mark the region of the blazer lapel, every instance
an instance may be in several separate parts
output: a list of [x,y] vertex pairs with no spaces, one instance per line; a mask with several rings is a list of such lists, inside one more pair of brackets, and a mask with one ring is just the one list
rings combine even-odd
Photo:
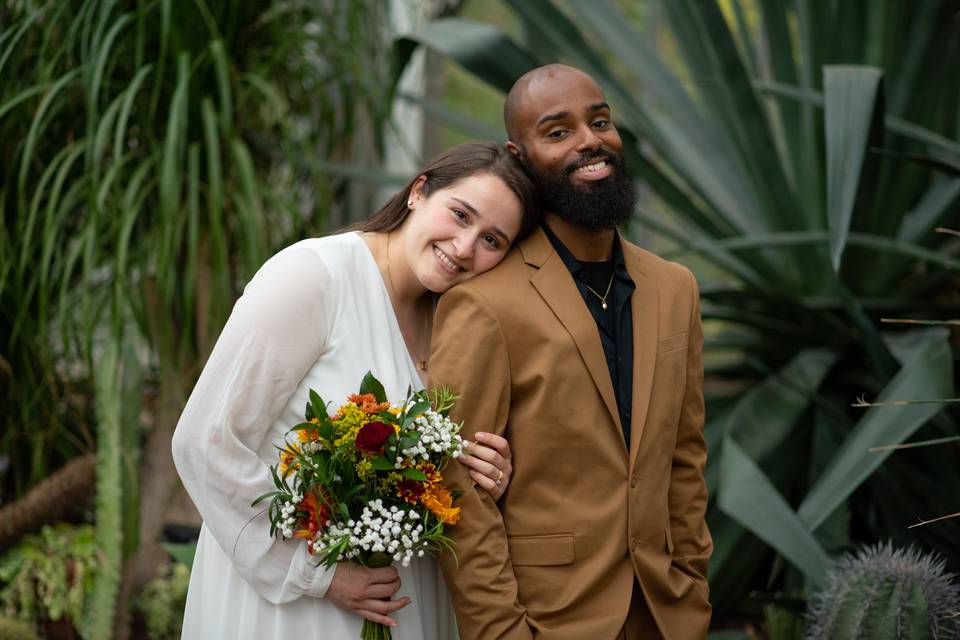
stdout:
[[658,290],[655,282],[641,268],[636,249],[624,243],[624,253],[627,271],[636,287],[631,297],[632,329],[634,350],[633,361],[631,436],[629,451],[631,471],[636,459],[645,424],[650,402],[658,343]]
[[571,336],[618,431],[622,433],[613,387],[596,324],[585,304],[568,270],[554,250],[544,232],[538,228],[518,246],[526,264],[538,268],[531,276],[531,283]]

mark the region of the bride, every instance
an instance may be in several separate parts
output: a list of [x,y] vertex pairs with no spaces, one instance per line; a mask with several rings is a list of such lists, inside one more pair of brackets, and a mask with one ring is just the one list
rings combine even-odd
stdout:
[[[394,640],[445,640],[454,634],[455,622],[443,578],[433,557],[416,560],[408,567],[371,569],[345,562],[327,570],[308,554],[305,540],[273,540],[265,514],[249,503],[273,487],[267,467],[277,462],[277,446],[288,429],[301,421],[311,387],[335,403],[354,392],[368,369],[381,380],[390,399],[403,398],[407,389],[427,385],[430,333],[436,295],[498,264],[510,247],[535,224],[532,186],[514,158],[497,144],[477,142],[457,146],[429,162],[415,179],[369,219],[346,233],[301,241],[277,253],[261,267],[237,302],[183,412],[173,438],[173,455],[180,477],[203,518],[184,614],[183,639],[359,638],[363,618],[392,626]],[[477,434],[477,441],[460,460],[469,467],[472,479],[497,498],[504,492],[511,473],[509,446],[499,436]]]

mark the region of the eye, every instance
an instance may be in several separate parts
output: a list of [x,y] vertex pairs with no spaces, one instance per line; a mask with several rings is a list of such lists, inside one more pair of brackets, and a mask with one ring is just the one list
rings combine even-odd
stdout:
[[600,119],[593,122],[592,126],[598,129],[607,129],[610,125],[610,121],[605,119]]
[[553,129],[546,134],[546,138],[556,139],[560,139],[565,135],[566,131],[562,129]]
[[465,222],[467,221],[467,214],[461,210],[457,209],[451,209],[452,214],[459,220]]
[[487,234],[482,236],[483,240],[493,249],[499,249],[501,245],[499,238],[496,236],[491,234]]

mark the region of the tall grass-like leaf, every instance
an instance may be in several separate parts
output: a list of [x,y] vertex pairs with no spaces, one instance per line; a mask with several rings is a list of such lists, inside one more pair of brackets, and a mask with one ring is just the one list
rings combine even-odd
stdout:
[[829,562],[827,554],[797,515],[759,468],[731,437],[724,442],[724,454],[721,463],[721,490],[718,496],[718,504],[725,513],[739,522],[789,560],[816,584],[823,582]]
[[834,269],[838,270],[849,232],[861,179],[861,174],[871,138],[875,138],[879,116],[883,112],[880,97],[882,73],[879,69],[829,66],[824,69],[824,112],[827,155],[827,211],[831,234],[830,255]]
[[[764,461],[792,432],[797,422],[817,397],[817,390],[837,358],[836,354],[822,349],[801,351],[779,370],[751,388],[734,406],[725,418],[721,433],[736,440],[743,453],[758,463]],[[712,494],[722,483],[719,477],[720,469],[716,464],[707,469],[708,487]],[[719,454],[722,440],[716,437],[709,458]]]
[[445,18],[432,22],[414,33],[405,35],[398,42],[407,58],[412,52],[411,44],[422,44],[452,56],[463,66],[502,91],[507,91],[519,75],[539,65],[539,61],[523,50],[499,29],[490,25],[457,18]]

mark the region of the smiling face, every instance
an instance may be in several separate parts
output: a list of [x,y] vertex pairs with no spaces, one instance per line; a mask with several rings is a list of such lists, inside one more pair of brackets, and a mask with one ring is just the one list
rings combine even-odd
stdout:
[[556,65],[529,79],[516,98],[508,128],[514,133],[508,147],[518,155],[534,182],[547,209],[585,229],[609,229],[626,220],[632,212],[635,200],[632,181],[624,161],[622,140],[611,120],[610,108],[597,84],[587,75],[575,69]]
[[411,192],[412,211],[400,229],[405,256],[412,276],[426,289],[438,293],[445,291],[452,286],[490,269],[501,261],[519,232],[521,224],[522,207],[519,199],[501,179],[490,174],[478,174],[463,178],[426,196],[423,192],[424,177],[416,181]]

